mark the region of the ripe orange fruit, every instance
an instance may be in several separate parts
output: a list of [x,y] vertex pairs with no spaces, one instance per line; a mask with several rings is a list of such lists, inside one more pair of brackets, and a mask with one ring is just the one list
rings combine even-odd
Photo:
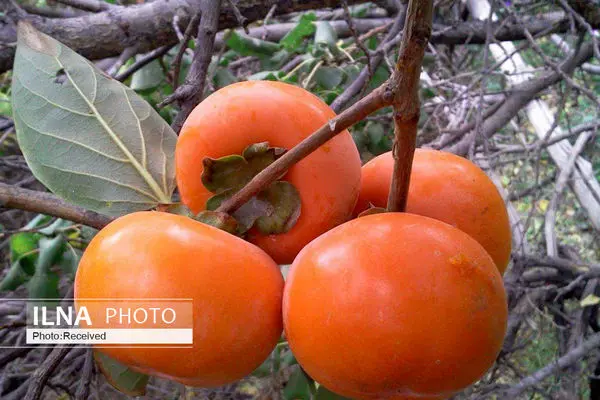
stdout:
[[333,392],[355,399],[439,399],[446,398],[476,381],[492,365],[502,346],[507,320],[507,304],[502,278],[490,257],[483,247],[467,234],[445,223],[426,217],[403,213],[383,213],[358,218],[331,230],[306,246],[292,264],[285,287],[283,305],[284,329],[291,348],[298,361],[310,376]]
[[[78,308],[84,305],[88,307],[94,327],[119,327],[115,318],[104,324],[103,311],[85,298],[112,298],[145,299],[152,298],[193,299],[193,348],[102,348],[101,351],[140,372],[169,378],[191,386],[215,387],[238,380],[251,372],[264,361],[276,344],[282,332],[281,304],[283,287],[283,279],[278,267],[261,249],[241,239],[212,227],[182,216],[158,212],[138,212],[124,216],[109,224],[96,235],[87,248],[78,267],[75,283],[75,296]],[[123,305],[140,303],[133,300]]]
[[[481,169],[468,160],[450,153],[433,150],[417,149],[414,156],[406,212],[430,217],[445,222],[456,227],[470,235],[483,246],[495,262],[500,272],[504,273],[510,259],[511,249],[511,231],[508,216],[504,202],[494,184]],[[360,195],[355,211],[356,215],[368,208],[370,203],[378,207],[386,207],[394,162],[390,151],[373,159],[362,167],[362,179]]]
[[[265,81],[254,81],[234,84],[218,90],[197,106],[186,120],[179,137],[176,149],[176,171],[177,181],[182,200],[195,214],[204,210],[206,201],[213,195],[206,189],[201,181],[203,169],[202,160],[206,157],[217,158],[233,154],[240,154],[248,145],[268,141],[271,146],[289,150],[335,116],[334,112],[320,99],[304,89],[284,83]],[[264,236],[254,229],[249,232],[248,240],[262,248],[278,263],[291,263],[298,252],[313,239],[350,218],[360,189],[360,160],[358,151],[349,133],[345,130],[316,151],[292,167],[282,179],[293,184],[300,194],[301,202],[301,216],[289,232]]]

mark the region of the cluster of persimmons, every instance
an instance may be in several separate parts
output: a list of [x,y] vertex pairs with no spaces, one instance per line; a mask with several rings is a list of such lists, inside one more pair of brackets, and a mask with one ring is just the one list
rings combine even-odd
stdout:
[[[241,238],[185,216],[156,211],[131,213],[114,221],[99,232],[86,249],[77,273],[75,291],[78,298],[193,298],[193,349],[166,349],[106,348],[102,351],[138,371],[179,381],[187,385],[213,387],[236,381],[249,374],[268,357],[284,331],[291,350],[306,373],[333,392],[355,399],[444,399],[474,383],[490,368],[500,351],[507,324],[507,307],[502,275],[509,261],[511,246],[510,228],[504,203],[489,177],[469,160],[445,152],[418,149],[414,157],[406,213],[385,212],[356,217],[367,208],[386,206],[394,163],[391,153],[380,155],[363,166],[351,136],[346,130],[290,168],[281,179],[295,186],[301,200],[301,213],[289,231],[266,235],[253,227]],[[289,150],[335,116],[332,110],[316,96],[298,87],[276,82],[242,82],[221,89],[204,100],[189,116],[179,136],[175,157],[177,181],[182,202],[195,214],[202,212],[213,195],[203,182],[204,160],[239,154],[251,144],[264,142]],[[292,264],[285,283],[278,264]]]

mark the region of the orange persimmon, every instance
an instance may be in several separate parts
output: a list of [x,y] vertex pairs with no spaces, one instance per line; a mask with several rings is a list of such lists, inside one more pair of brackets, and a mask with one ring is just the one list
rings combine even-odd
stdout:
[[[205,209],[207,200],[214,195],[202,184],[203,160],[206,156],[213,159],[240,153],[248,146],[255,143],[268,142],[270,146],[284,148],[289,150],[335,116],[334,112],[320,99],[304,89],[284,83],[265,81],[254,81],[233,84],[219,90],[208,97],[194,109],[183,125],[176,148],[176,177],[182,200],[195,214]],[[293,184],[299,193],[301,201],[301,214],[295,225],[286,233],[263,235],[254,228],[249,232],[248,240],[265,250],[277,263],[291,263],[298,252],[313,239],[350,218],[360,189],[360,160],[358,151],[349,133],[345,130],[291,168],[282,179]]]
[[423,216],[404,213],[384,213],[361,217],[337,227],[316,239],[303,249],[292,264],[285,287],[283,305],[284,328],[290,347],[299,363],[310,376],[333,392],[355,399],[445,399],[473,383],[487,371],[500,352],[507,324],[507,303],[502,278],[489,254],[469,235],[443,222]]
[[[74,290],[77,307],[87,306],[95,328],[122,328],[116,319],[106,320],[100,315],[102,311],[92,299],[131,299],[123,305],[144,303],[144,299],[193,299],[193,348],[132,348],[122,347],[100,348],[102,352],[140,372],[172,379],[191,386],[215,387],[238,380],[249,374],[265,360],[276,344],[282,332],[281,306],[283,287],[283,279],[278,267],[264,251],[246,241],[213,227],[182,216],[158,212],[137,212],[119,218],[102,229],[93,239],[85,251],[77,271]],[[135,324],[129,328],[140,328]]]
[[[461,229],[479,242],[491,256],[501,273],[504,273],[510,259],[511,249],[511,231],[507,211],[503,200],[494,184],[482,170],[470,161],[462,157],[449,153],[435,150],[417,149],[414,156],[406,211],[440,220]],[[355,215],[367,209],[371,204],[377,207],[386,207],[394,162],[390,151],[373,159],[362,167],[362,175],[361,190],[355,211]]]

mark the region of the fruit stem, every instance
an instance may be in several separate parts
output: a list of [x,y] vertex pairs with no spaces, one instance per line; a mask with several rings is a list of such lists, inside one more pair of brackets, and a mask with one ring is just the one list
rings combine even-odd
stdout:
[[408,5],[403,33],[403,37],[393,78],[389,82],[391,92],[395,95],[393,100],[395,135],[393,149],[394,167],[387,208],[389,212],[404,212],[406,208],[412,163],[416,144],[417,129],[420,113],[419,86],[421,69],[426,46],[431,35],[433,0],[410,0]]
[[419,116],[418,114],[413,120],[405,121],[395,116],[394,120],[395,126],[395,138],[392,153],[394,160],[394,165],[391,185],[388,198],[387,211],[404,212],[406,210],[412,165],[416,145],[417,127]]

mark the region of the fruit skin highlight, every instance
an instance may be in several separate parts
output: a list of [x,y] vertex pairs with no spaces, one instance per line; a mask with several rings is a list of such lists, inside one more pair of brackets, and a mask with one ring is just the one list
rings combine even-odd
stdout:
[[[470,161],[462,157],[446,152],[418,148],[415,152],[411,175],[406,212],[430,217],[445,222],[462,230],[478,241],[492,257],[501,273],[505,271],[510,259],[511,249],[511,228],[505,204],[494,184],[482,170]],[[362,175],[361,190],[355,211],[355,215],[367,209],[370,203],[377,207],[386,207],[392,175],[394,161],[390,151],[373,159],[362,167]]]
[[[311,93],[301,88],[284,83],[264,81],[235,83],[219,90],[208,97],[194,109],[183,125],[176,149],[176,177],[182,201],[195,213],[205,209],[205,202],[213,195],[202,185],[201,176],[203,170],[202,161],[205,157],[217,158],[233,154],[240,154],[245,147],[251,144],[268,141],[271,146],[289,150],[336,116],[327,104]],[[271,235],[263,235],[253,228],[248,235],[248,240],[265,250],[279,264],[291,263],[299,251],[314,238],[349,219],[355,206],[360,186],[360,159],[358,151],[349,133],[345,130],[292,167],[282,179],[293,184],[300,193],[301,201],[301,214],[296,224],[289,232]]]
[[283,279],[278,267],[267,254],[257,247],[237,237],[186,217],[159,212],[136,212],[122,217],[109,224],[96,235],[87,248],[78,267],[75,282],[75,297],[77,306],[87,305],[95,327],[116,327],[115,323],[103,324],[104,311],[93,307],[95,303],[77,299],[94,298],[156,298],[193,299],[193,348],[157,348],[153,349],[115,348],[102,348],[101,351],[140,372],[172,379],[190,386],[214,387],[239,380],[250,373],[266,359],[276,344],[282,332],[281,304],[283,287]]
[[319,237],[302,250],[291,267],[284,292],[283,311],[285,333],[296,359],[311,377],[332,391],[354,399],[408,399],[417,398],[440,399],[446,398],[475,382],[490,368],[501,349],[507,322],[507,301],[502,279],[493,261],[481,245],[465,233],[445,223],[426,217],[403,213],[386,213],[366,216],[348,222]]

